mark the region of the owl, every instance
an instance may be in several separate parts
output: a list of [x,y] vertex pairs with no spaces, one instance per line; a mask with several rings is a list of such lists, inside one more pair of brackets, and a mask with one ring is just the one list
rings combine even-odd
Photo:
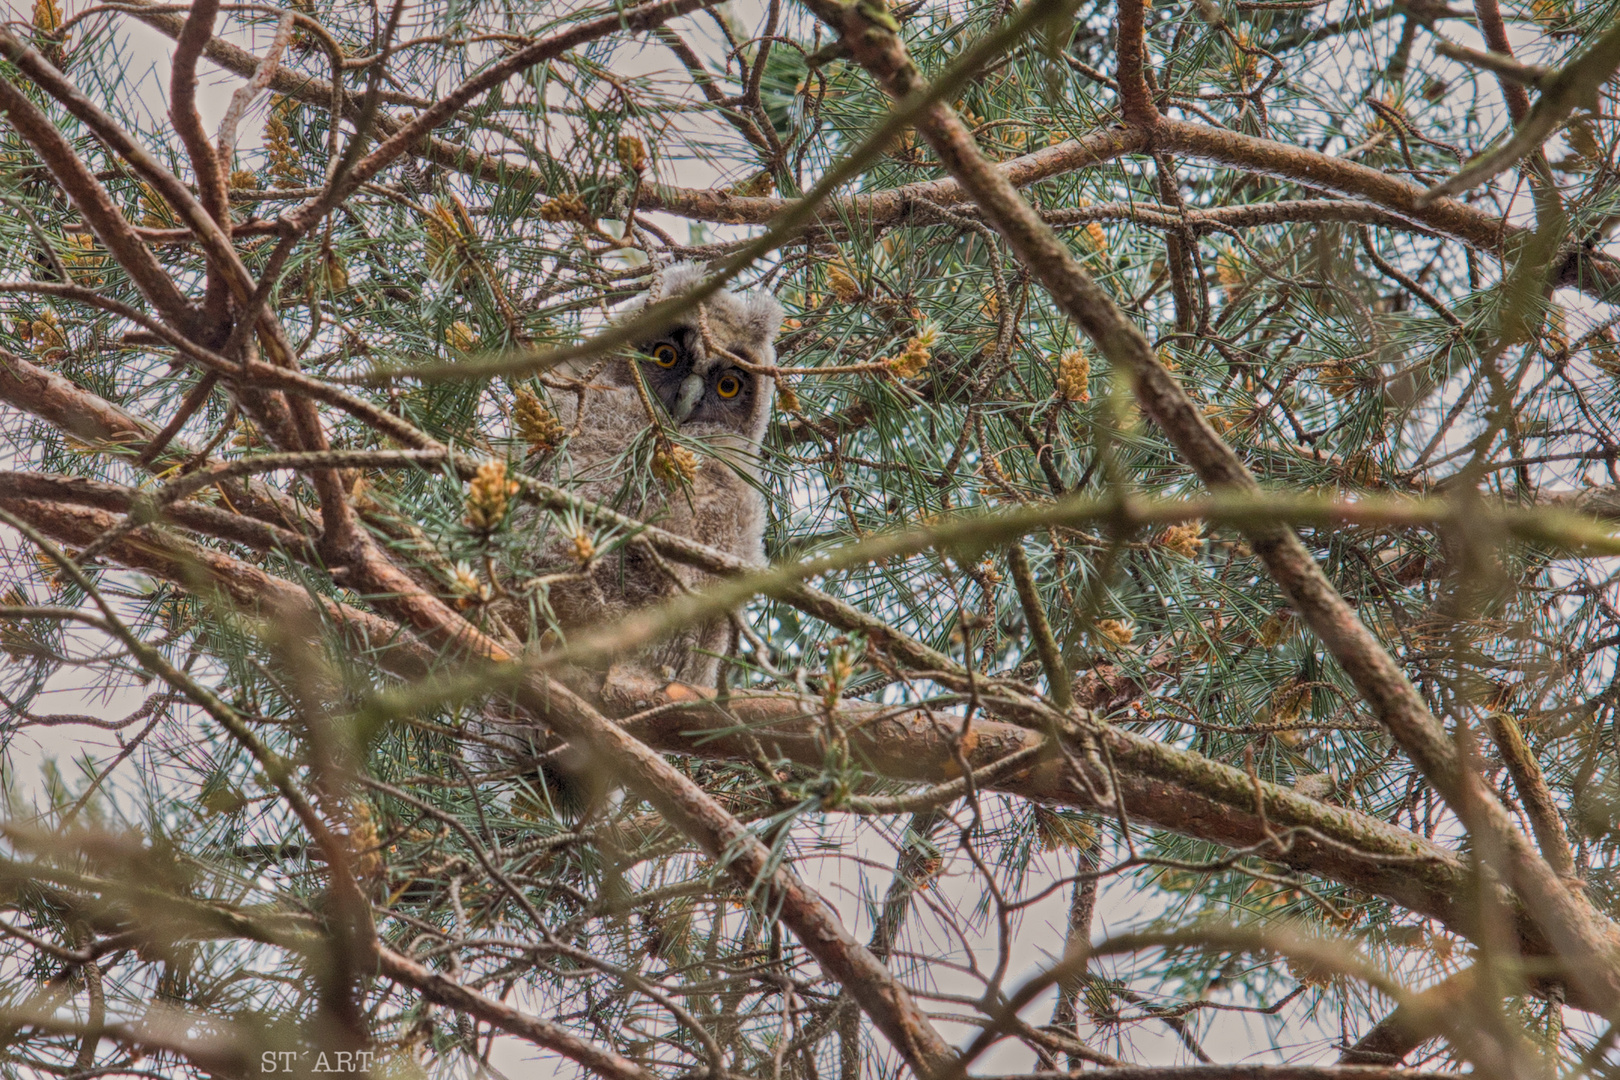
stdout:
[[[636,344],[636,353],[559,370],[577,389],[552,392],[558,418],[573,433],[556,457],[531,465],[539,475],[585,499],[762,566],[765,519],[760,451],[773,406],[774,380],[738,365],[767,366],[775,363],[774,340],[784,313],[774,296],[720,292],[684,314],[663,332]],[[514,529],[532,529],[538,557],[528,571],[547,583],[532,612],[531,628],[561,632],[607,627],[630,612],[662,603],[687,589],[700,590],[714,579],[701,571],[659,559],[621,535],[610,539],[581,566],[582,547],[555,518],[538,515],[514,522]],[[731,633],[723,617],[684,629],[629,659],[657,678],[713,687]],[[704,267],[685,263],[666,270],[654,291],[633,302],[622,318],[634,318],[652,299],[679,295],[703,280]],[[686,450],[685,468],[669,468],[671,446]],[[649,402],[663,436],[655,434]]]

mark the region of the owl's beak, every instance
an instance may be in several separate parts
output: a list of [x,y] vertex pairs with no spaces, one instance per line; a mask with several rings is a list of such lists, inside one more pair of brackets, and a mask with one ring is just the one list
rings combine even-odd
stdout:
[[672,419],[678,424],[684,423],[694,410],[704,390],[704,382],[701,376],[692,373],[683,380],[671,413]]

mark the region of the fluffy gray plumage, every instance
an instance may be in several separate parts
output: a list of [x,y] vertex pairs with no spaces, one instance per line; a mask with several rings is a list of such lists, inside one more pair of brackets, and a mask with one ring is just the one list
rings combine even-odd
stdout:
[[[775,363],[774,339],[783,317],[781,305],[770,295],[720,292],[703,303],[711,349],[707,346],[696,307],[667,331],[638,345],[641,358],[617,357],[598,372],[584,366],[558,372],[584,381],[582,394],[553,393],[559,420],[575,433],[555,460],[540,467],[553,481],[588,499],[755,563],[763,563],[764,500],[759,490],[759,450],[773,409],[774,381],[739,368],[724,349],[757,366]],[[681,591],[671,572],[687,587],[700,590],[713,579],[690,567],[657,563],[631,545],[601,554],[585,580],[561,580],[548,589],[549,618],[561,632],[605,627],[630,612],[663,602]],[[730,633],[724,619],[680,631],[634,659],[656,677],[713,686]],[[664,428],[698,456],[701,462],[689,486],[674,486],[647,473],[649,423],[631,365],[638,365],[648,390],[662,408]],[[533,571],[544,574],[578,569],[573,542],[550,528]],[[667,270],[655,291],[660,298],[681,294],[705,277],[702,266],[687,263]],[[633,318],[650,300],[644,295],[622,317]],[[549,528],[532,518],[514,522],[515,528]]]

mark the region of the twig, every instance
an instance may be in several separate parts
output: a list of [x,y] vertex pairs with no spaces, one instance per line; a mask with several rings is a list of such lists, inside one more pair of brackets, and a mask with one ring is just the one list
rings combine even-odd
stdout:
[[223,168],[229,168],[236,151],[237,129],[241,119],[256,96],[273,81],[279,70],[280,57],[291,40],[295,16],[295,12],[287,11],[279,18],[271,43],[246,84],[233,91],[231,100],[217,130],[215,150]]

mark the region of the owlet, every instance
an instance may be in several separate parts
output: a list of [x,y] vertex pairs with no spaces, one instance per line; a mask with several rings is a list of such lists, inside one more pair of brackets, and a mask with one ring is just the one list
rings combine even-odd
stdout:
[[[559,419],[573,434],[554,460],[538,464],[536,473],[590,501],[760,565],[766,508],[762,494],[760,449],[773,406],[774,380],[748,372],[736,359],[755,366],[775,364],[774,340],[784,312],[773,296],[722,291],[682,315],[666,330],[636,345],[636,354],[558,370],[577,381],[578,392],[552,391]],[[567,632],[607,627],[631,611],[659,604],[685,589],[700,590],[714,579],[701,571],[655,558],[624,536],[613,537],[581,570],[579,546],[552,519],[535,515],[513,526],[544,531],[533,539],[540,556],[532,571],[552,579],[537,609],[537,628]],[[730,636],[727,621],[716,619],[680,631],[632,658],[652,676],[712,687]],[[703,280],[704,267],[684,263],[666,270],[654,292],[660,298],[679,295]],[[665,439],[655,439],[646,402],[636,384],[638,372]],[[644,294],[622,316],[634,319],[650,301]]]

